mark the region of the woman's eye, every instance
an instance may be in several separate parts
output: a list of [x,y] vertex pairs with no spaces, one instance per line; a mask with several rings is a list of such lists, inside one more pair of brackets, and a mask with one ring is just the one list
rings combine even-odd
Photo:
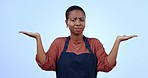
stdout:
[[80,19],[80,21],[84,21],[84,19]]
[[85,18],[80,18],[80,21],[85,21]]
[[74,22],[75,22],[75,19],[70,20]]

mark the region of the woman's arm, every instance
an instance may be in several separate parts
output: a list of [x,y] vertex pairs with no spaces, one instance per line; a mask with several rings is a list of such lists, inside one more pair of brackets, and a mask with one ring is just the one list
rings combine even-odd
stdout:
[[37,49],[37,56],[39,63],[43,63],[46,59],[46,55],[42,44],[41,37],[39,33],[35,33],[22,31],[20,31],[18,32],[24,34],[28,36],[36,39]]
[[116,39],[112,49],[109,54],[108,58],[107,59],[109,64],[113,66],[114,65],[115,65],[116,60],[118,52],[118,47],[119,49],[120,42],[125,41],[132,38],[137,37],[137,35],[125,36],[126,35],[122,36],[118,36]]

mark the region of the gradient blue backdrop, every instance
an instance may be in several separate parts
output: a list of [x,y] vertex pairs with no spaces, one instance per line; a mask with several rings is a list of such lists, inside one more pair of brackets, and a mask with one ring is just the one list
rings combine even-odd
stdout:
[[148,34],[148,30],[147,32],[148,26],[148,0],[88,0],[58,0],[0,0],[0,78],[56,78],[55,72],[51,71],[44,71],[39,68],[35,60],[36,52],[36,45],[35,40],[27,36],[17,33],[21,30],[34,32],[38,32],[41,34],[44,48],[46,52],[47,51],[51,43],[56,37],[63,36],[69,36],[69,31],[65,24],[65,10],[70,6],[75,4],[81,6],[85,10],[87,17],[86,24],[86,28],[84,32],[85,36],[98,38],[103,44],[107,53],[109,53],[115,40],[118,35],[138,35],[138,37],[121,43],[117,60],[117,64],[115,68],[109,73],[99,72],[97,78],[148,78],[147,72],[148,68],[148,49]]

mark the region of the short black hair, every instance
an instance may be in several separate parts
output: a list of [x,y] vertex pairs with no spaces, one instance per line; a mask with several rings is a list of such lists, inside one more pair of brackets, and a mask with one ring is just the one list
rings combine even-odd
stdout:
[[86,17],[84,10],[79,6],[75,5],[72,5],[74,6],[70,6],[66,11],[65,14],[66,20],[68,20],[69,12],[75,10],[79,10],[83,12]]

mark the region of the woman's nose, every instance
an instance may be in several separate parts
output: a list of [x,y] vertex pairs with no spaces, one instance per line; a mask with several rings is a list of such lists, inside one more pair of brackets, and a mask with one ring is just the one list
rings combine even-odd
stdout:
[[80,26],[81,24],[79,20],[76,21],[76,26]]

